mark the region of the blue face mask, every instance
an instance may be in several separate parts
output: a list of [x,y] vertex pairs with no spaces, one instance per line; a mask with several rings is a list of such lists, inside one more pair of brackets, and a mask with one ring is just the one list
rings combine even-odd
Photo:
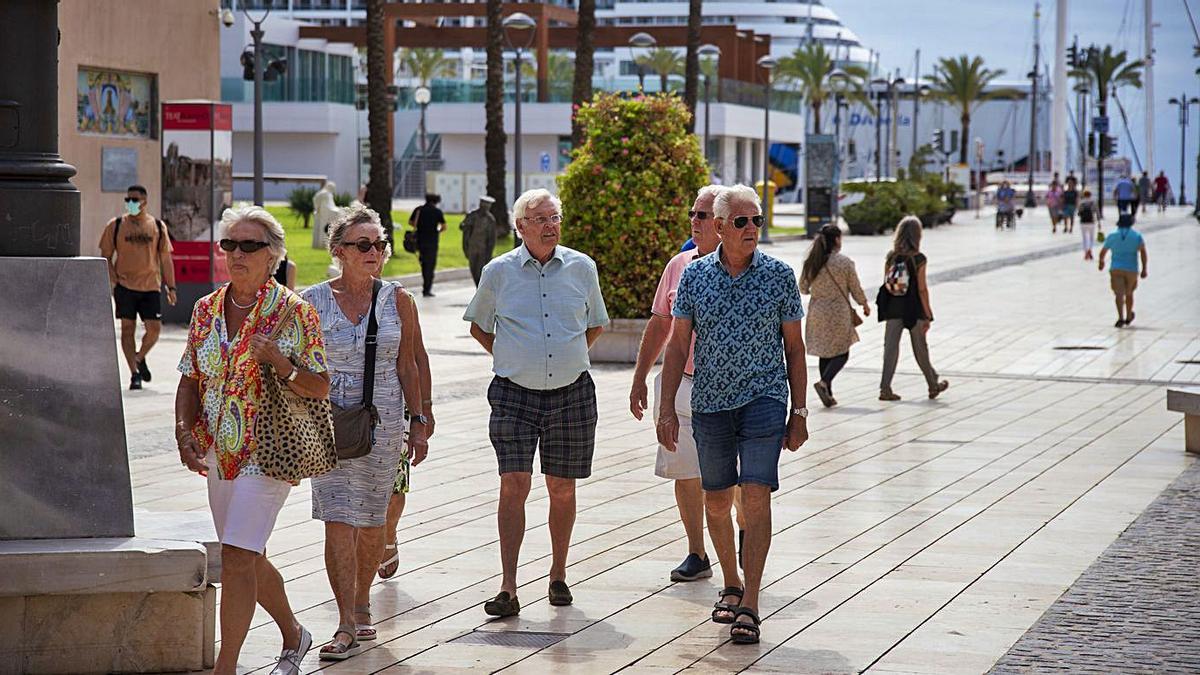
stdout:
[[125,205],[127,213],[132,216],[136,216],[140,213],[141,207],[140,202],[132,202],[126,201]]

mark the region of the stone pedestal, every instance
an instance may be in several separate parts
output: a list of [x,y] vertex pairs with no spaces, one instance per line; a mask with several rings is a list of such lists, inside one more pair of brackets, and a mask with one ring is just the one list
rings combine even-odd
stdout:
[[612,319],[609,326],[604,330],[589,351],[589,357],[592,363],[635,363],[640,345],[640,341],[648,319]]
[[132,503],[114,327],[106,263],[98,258],[0,257],[0,318],[0,461],[0,492],[5,506],[0,509],[0,540],[83,537],[125,537],[134,535]]

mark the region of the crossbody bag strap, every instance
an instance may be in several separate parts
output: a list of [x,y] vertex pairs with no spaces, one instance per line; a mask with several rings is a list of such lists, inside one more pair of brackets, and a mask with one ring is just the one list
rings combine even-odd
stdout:
[[377,299],[382,286],[382,281],[374,278],[373,283],[371,304],[365,341],[365,358],[363,392],[363,405],[369,409],[373,404],[373,395],[378,337],[377,339],[378,325],[376,317],[376,309]]
[[827,272],[833,282],[838,289],[846,303],[853,313],[854,308],[846,292],[838,282],[835,275],[829,270],[828,260],[826,264],[822,269]]

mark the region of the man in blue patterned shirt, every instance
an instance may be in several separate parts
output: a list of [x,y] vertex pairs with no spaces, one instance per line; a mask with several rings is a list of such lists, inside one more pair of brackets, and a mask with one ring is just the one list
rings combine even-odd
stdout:
[[[716,623],[732,623],[730,634],[734,644],[751,644],[759,642],[759,589],[771,538],[770,493],[778,488],[778,464],[782,446],[794,452],[807,440],[806,367],[801,322],[803,311],[795,273],[787,264],[756,250],[762,219],[757,193],[747,186],[739,185],[722,190],[715,199],[714,210],[721,241],[716,251],[691,263],[683,273],[673,308],[674,324],[664,363],[658,426],[659,443],[674,451],[680,434],[675,402],[693,333],[695,372],[691,399],[693,431],[698,451],[709,533],[720,560],[725,586],[711,615]],[[735,486],[740,486],[746,527],[743,555],[744,585],[738,575],[730,514]]]

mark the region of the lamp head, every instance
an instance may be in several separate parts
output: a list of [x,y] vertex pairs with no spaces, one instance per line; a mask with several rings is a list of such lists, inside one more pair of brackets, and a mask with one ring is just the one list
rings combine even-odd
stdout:
[[535,36],[532,29],[536,27],[536,21],[525,13],[517,12],[505,17],[502,21],[502,30],[510,48],[517,49],[529,48],[532,44]]
[[776,68],[778,65],[778,60],[770,55],[760,57],[757,61],[758,66],[765,69],[769,72]]
[[629,44],[631,47],[642,48],[651,48],[657,45],[657,42],[655,38],[647,33],[643,32],[638,32],[629,38]]
[[431,100],[431,93],[430,89],[424,86],[418,86],[413,93],[413,98],[414,102],[421,106],[424,106],[429,104]]
[[220,12],[220,21],[224,27],[229,28],[233,26],[235,22],[235,16],[232,10],[228,8],[225,9]]
[[1180,105],[1180,102],[1178,98],[1172,97],[1168,100],[1168,104]]
[[536,27],[536,21],[526,14],[521,12],[517,12],[505,17],[502,21],[502,27],[506,29],[523,30],[527,30]]
[[705,44],[700,47],[697,52],[699,56],[707,58],[719,58],[721,51],[716,45],[710,44]]

